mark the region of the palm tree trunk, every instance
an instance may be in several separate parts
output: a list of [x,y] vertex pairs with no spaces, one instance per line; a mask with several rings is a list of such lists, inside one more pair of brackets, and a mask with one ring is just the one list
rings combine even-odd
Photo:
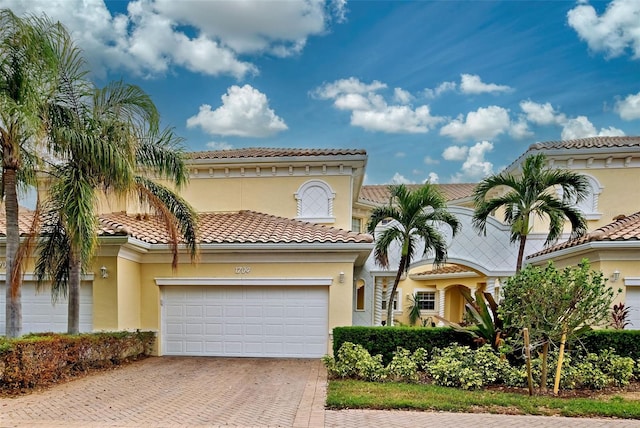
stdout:
[[10,147],[4,146],[4,153],[5,164],[3,168],[3,180],[5,196],[6,234],[6,268],[5,283],[7,288],[6,293],[6,336],[9,338],[15,338],[21,336],[22,324],[21,287],[21,279],[20,270],[15,266],[20,242],[18,219],[19,213],[17,194],[16,169],[6,165],[7,161],[11,159],[10,153],[11,151]]
[[407,256],[402,255],[400,261],[398,271],[395,278],[393,286],[388,298],[387,307],[387,326],[393,326],[393,303],[395,294],[401,277],[404,270],[404,266],[406,262]]
[[79,324],[80,306],[79,299],[81,275],[81,261],[76,252],[73,251],[70,258],[70,267],[68,289],[68,334],[79,334]]
[[524,253],[527,237],[527,235],[520,235],[519,242],[519,247],[517,260],[516,273],[520,272],[522,268]]

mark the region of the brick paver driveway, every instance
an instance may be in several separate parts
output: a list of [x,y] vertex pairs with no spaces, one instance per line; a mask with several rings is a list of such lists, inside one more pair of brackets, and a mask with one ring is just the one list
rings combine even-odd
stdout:
[[143,426],[169,427],[180,426],[194,427],[223,425],[240,426],[297,426],[322,425],[324,415],[323,402],[313,403],[320,365],[320,360],[285,359],[168,357],[146,359],[114,370],[79,379],[47,390],[16,398],[0,398],[0,427],[28,426],[83,427],[110,426],[114,427]]
[[218,426],[255,427],[323,427],[355,428],[376,426],[412,428],[434,426],[445,428],[467,427],[500,428],[511,426],[543,428],[541,427],[612,427],[623,428],[640,427],[640,420],[622,420],[478,414],[361,410],[325,411],[326,373],[318,360],[227,358],[162,357],[146,359],[111,371],[103,372],[25,396],[0,399],[0,428],[9,427],[210,427]]

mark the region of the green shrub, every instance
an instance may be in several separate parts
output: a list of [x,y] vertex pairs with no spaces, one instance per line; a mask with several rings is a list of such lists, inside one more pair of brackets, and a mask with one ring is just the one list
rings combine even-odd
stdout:
[[429,359],[429,355],[426,349],[422,348],[417,348],[414,352],[411,357],[416,364],[418,371],[426,371],[426,365]]
[[571,343],[571,347],[577,351],[584,351],[597,354],[612,348],[618,356],[625,357],[629,357],[635,360],[640,360],[640,330],[594,330],[587,333],[578,340]]
[[[573,355],[565,353],[561,374],[560,383],[560,389],[601,389],[611,386],[623,386],[628,384],[633,377],[635,363],[631,358],[618,356],[611,350],[606,350],[598,354],[590,353],[586,355],[581,354]],[[527,374],[524,366],[512,366],[505,378],[505,385],[523,387],[527,385]],[[541,371],[541,357],[536,357],[531,360],[533,382],[535,387],[539,387]],[[549,352],[549,367],[553,368],[553,374],[557,365],[558,351]],[[547,379],[547,387],[552,388],[554,381],[554,374]]]
[[398,381],[411,383],[419,381],[418,370],[418,365],[411,352],[400,347],[395,353],[391,361],[386,369],[389,379]]
[[387,375],[386,370],[382,362],[382,357],[379,355],[372,357],[369,352],[360,345],[347,342],[337,351],[337,358],[327,356],[323,357],[323,361],[331,377],[344,378],[351,378],[369,381],[380,381],[385,379]]
[[457,331],[448,327],[427,328],[403,327],[338,327],[333,330],[333,351],[335,356],[343,343],[348,342],[362,345],[372,355],[381,354],[385,364],[389,363],[393,357],[393,353],[399,348],[403,348],[413,352],[419,348],[425,348],[430,355],[433,348],[444,348],[455,343],[476,347],[472,336],[468,333]]
[[455,345],[442,349],[435,349],[432,358],[426,365],[428,374],[436,384],[444,386],[457,387],[464,389],[476,389],[486,385],[501,382],[509,372],[509,366],[507,361],[500,358],[489,345],[485,345],[475,351],[468,346]]

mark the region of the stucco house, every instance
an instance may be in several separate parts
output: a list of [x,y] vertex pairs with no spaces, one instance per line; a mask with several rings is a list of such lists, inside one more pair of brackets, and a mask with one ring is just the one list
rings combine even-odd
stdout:
[[[612,286],[623,291],[616,300],[626,302],[631,309],[632,328],[640,328],[640,211],[640,137],[596,137],[575,140],[535,143],[506,169],[517,176],[522,162],[528,155],[543,152],[547,157],[549,167],[568,169],[586,175],[591,188],[590,196],[578,205],[587,220],[589,234],[580,239],[567,242],[568,234],[555,245],[544,249],[548,224],[534,217],[532,230],[527,240],[525,262],[540,265],[552,260],[560,267],[576,264],[584,258],[588,258],[593,268],[602,271]],[[473,205],[471,200],[474,184],[444,184],[439,186],[447,198],[450,211],[456,215],[462,224],[462,231],[452,240],[449,232],[448,264],[434,270],[430,256],[414,262],[407,277],[400,282],[394,303],[394,321],[409,324],[408,314],[413,296],[418,297],[423,323],[437,322],[436,315],[458,323],[464,317],[464,300],[460,293],[461,286],[471,290],[481,289],[499,295],[501,283],[515,272],[517,247],[509,242],[508,227],[500,221],[499,215],[487,222],[486,236],[478,234],[472,227]],[[385,305],[387,286],[393,284],[394,271],[382,271],[371,257],[360,271],[357,279],[364,287],[362,300],[364,304],[354,312],[354,325],[378,325],[386,319]],[[377,205],[388,203],[388,193],[385,186],[363,186],[354,211],[366,218],[366,212]]]
[[[185,252],[176,271],[172,270],[168,239],[156,221],[132,202],[106,200],[101,207],[100,249],[91,272],[84,276],[81,291],[81,331],[140,329],[157,331],[156,354],[162,355],[264,356],[277,357],[318,357],[329,351],[333,327],[349,325],[381,325],[385,317],[386,286],[391,284],[396,270],[382,270],[373,262],[373,238],[363,232],[372,208],[388,202],[387,186],[363,186],[367,160],[366,151],[353,149],[247,149],[189,153],[190,183],[181,193],[200,214],[200,259],[193,265]],[[536,223],[527,245],[528,263],[543,263],[552,258],[559,264],[572,264],[585,256],[625,291],[619,298],[638,308],[633,327],[640,328],[640,195],[640,137],[600,137],[588,139],[534,144],[508,168],[515,173],[528,153],[546,152],[551,167],[569,168],[587,174],[592,188],[591,197],[580,206],[589,220],[590,236],[544,249],[545,225]],[[514,273],[517,248],[509,242],[508,227],[497,218],[489,219],[486,236],[478,234],[471,226],[473,207],[471,196],[475,183],[438,185],[447,197],[449,208],[462,222],[462,230],[453,240],[448,230],[441,230],[449,238],[448,263],[435,270],[429,257],[414,262],[408,276],[401,281],[394,305],[394,320],[407,324],[408,297],[418,294],[424,323],[433,322],[435,314],[458,322],[464,314],[460,287],[498,292],[503,281]],[[31,267],[27,266],[23,288],[23,331],[66,331],[66,302],[52,305],[48,290],[36,293]],[[0,334],[4,333],[5,285],[0,281]],[[21,225],[26,232],[31,211],[21,212]],[[3,249],[4,219],[0,219],[0,253]]]
[[[367,157],[363,150],[242,149],[229,151],[189,153],[190,184],[181,194],[199,211],[200,259],[194,266],[186,254],[173,272],[167,237],[153,217],[141,212],[135,203],[108,200],[101,209],[100,251],[91,274],[85,275],[81,290],[81,330],[88,331],[134,329],[157,331],[156,352],[161,355],[204,355],[302,357],[320,357],[328,351],[331,328],[351,324],[353,271],[364,264],[372,248],[372,239],[369,235],[350,232],[352,205],[362,184]],[[62,301],[52,307],[49,292],[36,293],[31,269],[27,266],[23,291],[23,331],[66,331],[66,304]],[[5,288],[4,283],[0,292],[0,334],[4,332]],[[21,215],[23,231],[28,231],[30,212]]]

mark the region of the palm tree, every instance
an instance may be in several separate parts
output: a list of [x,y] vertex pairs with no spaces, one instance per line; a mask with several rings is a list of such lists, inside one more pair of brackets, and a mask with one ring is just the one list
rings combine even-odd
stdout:
[[[387,326],[392,324],[393,301],[401,276],[407,273],[414,257],[419,250],[420,245],[424,244],[423,255],[430,251],[434,252],[434,263],[437,265],[445,261],[447,256],[447,245],[444,238],[437,228],[437,225],[447,224],[451,229],[454,237],[461,227],[458,219],[447,210],[445,198],[433,184],[425,183],[424,185],[412,191],[402,184],[389,186],[390,198],[389,204],[375,208],[372,213],[367,226],[368,232],[374,236],[375,240],[374,256],[377,264],[386,269],[389,268],[389,251],[394,243],[398,244],[401,248],[398,270],[391,290],[387,297]],[[379,234],[376,239],[376,227],[384,220],[393,220]]]
[[[130,197],[136,194],[140,201],[155,212],[170,233],[173,252],[173,266],[177,268],[178,254],[178,242],[181,236],[189,248],[193,259],[196,255],[197,241],[196,212],[181,198],[167,187],[140,175],[140,173],[154,173],[160,178],[170,181],[177,190],[186,183],[188,172],[178,145],[180,141],[170,129],[158,133],[159,115],[149,96],[136,86],[115,82],[100,90],[94,90],[90,97],[83,91],[88,87],[80,80],[61,89],[60,96],[51,107],[49,117],[49,148],[57,158],[48,171],[52,177],[35,272],[40,286],[46,278],[51,280],[52,296],[55,301],[60,294],[68,294],[68,332],[73,335],[79,331],[79,289],[81,272],[87,269],[97,249],[97,204],[100,193]],[[61,79],[70,83],[74,79]]]
[[7,287],[6,310],[6,336],[11,337],[20,336],[22,324],[21,298],[22,264],[28,248],[25,244],[21,245],[18,223],[19,210],[18,203],[18,191],[20,186],[35,185],[38,160],[36,145],[43,133],[42,114],[55,86],[57,55],[54,47],[56,38],[60,35],[61,27],[45,19],[33,18],[20,19],[9,10],[4,9],[0,11],[0,151],[2,170],[2,181],[0,187],[0,195],[4,200],[6,220],[6,282]]
[[[473,227],[482,232],[486,232],[486,223],[489,216],[499,208],[504,208],[504,221],[511,226],[511,243],[519,242],[516,272],[521,270],[527,237],[531,229],[532,216],[549,219],[549,231],[544,245],[556,242],[562,234],[566,219],[570,222],[571,228],[570,239],[584,235],[587,230],[585,217],[574,205],[588,197],[589,185],[585,176],[570,171],[557,169],[553,170],[545,168],[546,156],[541,153],[526,158],[522,165],[522,174],[517,177],[507,172],[487,177],[478,184],[474,192],[475,211],[473,218]],[[508,191],[497,197],[488,197],[489,193],[498,187],[506,187]],[[558,197],[558,189],[562,189],[562,197]]]

